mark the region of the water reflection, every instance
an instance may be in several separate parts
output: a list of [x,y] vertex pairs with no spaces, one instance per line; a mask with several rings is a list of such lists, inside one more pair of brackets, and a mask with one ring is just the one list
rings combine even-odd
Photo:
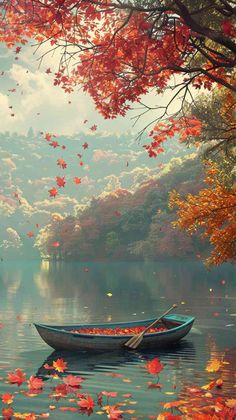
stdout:
[[[213,376],[205,371],[207,362],[214,358],[226,361],[219,373],[225,383],[221,393],[231,393],[231,399],[236,392],[233,386],[236,361],[235,324],[235,306],[236,298],[235,267],[225,266],[211,272],[206,271],[200,263],[171,261],[165,262],[131,263],[73,263],[41,261],[2,262],[0,266],[0,322],[3,326],[0,330],[1,377],[6,377],[7,371],[22,367],[28,376],[37,373],[47,379],[47,373],[43,367],[46,361],[50,364],[54,358],[63,357],[67,362],[70,371],[88,378],[85,385],[86,391],[93,393],[102,389],[119,391],[125,393],[135,393],[140,401],[139,414],[147,418],[147,413],[152,415],[152,407],[159,407],[159,401],[166,401],[173,394],[173,384],[177,384],[172,397],[178,399],[185,384],[205,385]],[[185,340],[178,345],[169,349],[147,352],[118,352],[98,355],[53,353],[49,356],[50,348],[44,343],[31,323],[36,322],[59,323],[69,323],[111,321],[121,321],[150,318],[163,312],[176,301],[180,304],[177,312],[190,314],[196,317],[194,327]],[[147,392],[149,376],[143,367],[146,361],[158,356],[166,366],[160,374],[164,392],[154,389]],[[49,407],[44,394],[32,400],[32,412],[36,401],[39,407]],[[114,372],[124,375],[133,382],[114,382],[112,376],[105,376]],[[11,386],[2,381],[0,385],[0,392],[12,392]],[[18,410],[29,412],[30,401],[28,399]],[[57,412],[51,416],[55,420],[65,419],[65,414]],[[44,385],[50,389],[50,380]],[[92,418],[100,418],[94,414]],[[165,392],[172,393],[165,396]]]
[[51,366],[54,361],[62,357],[67,364],[68,368],[65,373],[61,374],[63,376],[70,374],[79,375],[89,373],[94,375],[96,371],[107,370],[117,370],[118,367],[128,364],[136,364],[145,363],[155,357],[161,358],[163,363],[170,359],[175,361],[174,366],[178,368],[183,357],[190,362],[194,362],[195,356],[196,356],[194,344],[191,341],[183,340],[180,342],[175,344],[170,347],[166,347],[157,351],[150,351],[146,350],[138,351],[139,350],[132,351],[121,349],[110,352],[90,352],[82,351],[78,352],[58,351],[53,351],[44,361],[37,371],[36,376],[46,379],[50,378],[50,372],[44,367],[45,363]]

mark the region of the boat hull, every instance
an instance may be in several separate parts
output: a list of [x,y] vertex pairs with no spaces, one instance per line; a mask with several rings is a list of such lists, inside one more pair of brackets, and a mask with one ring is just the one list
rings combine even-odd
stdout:
[[[56,350],[78,351],[82,350],[103,351],[114,350],[125,347],[124,345],[132,336],[128,335],[124,336],[98,335],[73,333],[69,330],[73,329],[86,328],[94,327],[107,328],[125,327],[144,326],[150,325],[153,321],[153,318],[148,320],[122,323],[104,324],[84,324],[57,326],[53,326],[41,324],[34,324],[41,338],[50,346]],[[170,315],[163,318],[165,321],[173,324],[173,328],[171,328],[166,331],[144,335],[144,337],[139,347],[140,348],[153,348],[163,346],[167,346],[180,340],[187,335],[193,325],[194,319],[193,317],[182,315]]]

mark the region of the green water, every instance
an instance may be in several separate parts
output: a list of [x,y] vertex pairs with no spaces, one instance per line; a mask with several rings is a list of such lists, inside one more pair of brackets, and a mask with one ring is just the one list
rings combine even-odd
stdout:
[[[81,392],[93,394],[94,398],[99,391],[118,391],[118,397],[110,399],[109,404],[120,402],[126,404],[122,409],[136,411],[132,413],[124,413],[124,418],[129,420],[133,417],[148,418],[148,415],[158,415],[162,410],[159,402],[177,400],[183,396],[183,388],[187,385],[204,385],[216,377],[205,371],[206,363],[213,358],[224,359],[227,363],[222,368],[220,373],[224,381],[224,386],[218,393],[232,398],[236,396],[235,380],[234,376],[236,363],[236,283],[235,268],[227,265],[209,272],[199,263],[169,261],[150,263],[72,263],[40,261],[1,261],[0,270],[0,393],[16,392],[13,407],[15,411],[23,412],[50,413],[50,419],[63,419],[76,418],[82,414],[75,412],[65,412],[57,409],[64,406],[76,406],[75,402],[69,402],[68,397],[57,400],[47,398],[59,381],[47,376],[42,366],[46,360],[49,364],[58,357],[62,357],[68,362],[68,371],[85,378]],[[124,352],[115,352],[96,355],[83,353],[79,354],[57,353],[52,354],[53,350],[44,343],[37,333],[31,322],[56,323],[64,323],[137,320],[158,316],[174,303],[179,303],[178,313],[191,314],[197,318],[191,332],[179,345],[167,350]],[[8,372],[20,367],[27,373],[27,377],[37,374],[45,380],[44,391],[35,397],[26,397],[19,391],[27,389],[26,383],[18,389],[16,385],[11,385],[5,380]],[[153,378],[144,367],[147,361],[158,357],[165,366],[158,378]],[[149,383],[159,380],[164,386],[160,389],[148,389]],[[100,407],[96,406],[90,418],[102,418]],[[50,410],[49,405],[57,406],[55,410]],[[133,394],[128,399],[122,395]]]

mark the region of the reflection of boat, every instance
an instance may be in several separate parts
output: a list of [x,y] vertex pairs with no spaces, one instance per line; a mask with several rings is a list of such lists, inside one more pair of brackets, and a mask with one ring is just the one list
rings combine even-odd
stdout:
[[[81,351],[77,352],[61,351],[53,351],[44,361],[36,373],[36,376],[46,380],[50,379],[52,374],[52,370],[48,370],[47,365],[52,366],[53,362],[59,358],[62,358],[66,362],[68,367],[64,373],[60,373],[60,376],[66,376],[69,374],[80,375],[78,376],[89,377],[96,374],[96,372],[104,372],[109,374],[109,372],[115,376],[116,372],[120,372],[119,368],[123,369],[125,365],[132,366],[135,364],[139,365],[143,365],[143,363],[156,357],[160,358],[163,363],[167,363],[169,360],[174,361],[175,368],[178,369],[179,364],[182,360],[193,363],[195,356],[195,347],[191,341],[183,340],[173,345],[157,350],[148,350],[148,349],[140,351],[136,350],[131,352],[126,350],[126,348],[118,349],[112,352],[93,352]],[[35,360],[35,355],[32,356]]]
[[[131,335],[114,335],[84,334],[73,331],[85,328],[107,328],[111,329],[118,328],[131,328],[139,326],[148,326],[156,319],[148,319],[148,320],[113,323],[64,325],[56,326],[40,324],[34,324],[37,330],[44,341],[53,348],[57,350],[66,350],[70,351],[85,350],[91,350],[96,351],[103,350],[112,350],[122,348],[127,340],[133,336]],[[154,348],[160,346],[165,346],[178,341],[184,337],[190,330],[194,321],[193,317],[185,315],[172,314],[165,317],[160,321],[159,326],[167,328],[167,330],[159,332],[145,334],[139,348]]]

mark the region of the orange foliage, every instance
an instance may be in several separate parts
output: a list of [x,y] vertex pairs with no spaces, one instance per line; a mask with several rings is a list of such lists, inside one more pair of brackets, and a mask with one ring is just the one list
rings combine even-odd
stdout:
[[235,262],[236,258],[236,189],[234,186],[230,189],[225,186],[219,178],[220,170],[214,165],[208,162],[208,170],[205,182],[210,186],[199,191],[197,195],[188,194],[185,200],[180,198],[180,195],[174,190],[170,195],[170,200],[169,204],[171,208],[178,207],[178,220],[174,222],[174,226],[186,230],[192,234],[199,228],[203,231],[202,236],[208,238],[213,248],[210,257],[205,261],[209,264],[218,265],[226,261]]

